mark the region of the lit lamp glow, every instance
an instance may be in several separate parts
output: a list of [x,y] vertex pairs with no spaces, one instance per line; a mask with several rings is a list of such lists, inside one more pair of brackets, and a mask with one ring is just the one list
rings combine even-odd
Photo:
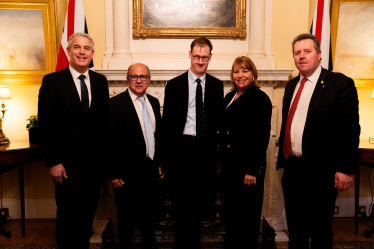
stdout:
[[[10,142],[3,132],[2,125],[3,127],[5,113],[7,110],[6,108],[5,110],[5,105],[4,100],[2,100],[1,108],[0,111],[2,112],[2,116],[0,120],[0,145],[3,144],[7,144]],[[8,86],[1,86],[0,89],[0,99],[7,99],[11,99],[10,91]]]

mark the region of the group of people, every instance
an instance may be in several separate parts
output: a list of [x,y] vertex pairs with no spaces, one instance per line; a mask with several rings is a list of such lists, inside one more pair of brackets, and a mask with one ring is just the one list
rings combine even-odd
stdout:
[[[70,37],[66,50],[70,60],[69,66],[65,69],[45,76],[39,93],[39,126],[45,162],[55,183],[57,211],[56,232],[56,242],[59,248],[88,248],[101,184],[108,177],[113,186],[117,211],[118,230],[122,248],[133,248],[133,230],[136,225],[141,229],[142,245],[145,249],[157,249],[155,230],[156,193],[158,180],[167,175],[169,179],[174,213],[175,249],[200,248],[202,217],[201,204],[207,200],[209,185],[218,169],[222,178],[224,217],[227,248],[257,248],[263,198],[266,163],[266,153],[270,136],[272,104],[267,94],[259,89],[258,72],[252,60],[245,56],[236,58],[231,69],[231,91],[224,97],[223,82],[207,73],[207,69],[212,57],[212,42],[203,36],[192,41],[189,53],[191,65],[188,71],[166,83],[162,118],[158,99],[146,93],[151,80],[151,72],[146,65],[139,63],[131,65],[127,71],[127,90],[109,99],[108,84],[105,76],[90,70],[89,65],[94,56],[94,42],[88,34],[76,33]],[[284,96],[277,168],[284,168],[282,182],[290,239],[289,248],[308,248],[309,234],[312,230],[312,248],[332,248],[332,230],[331,225],[337,193],[350,188],[355,170],[360,129],[358,118],[358,99],[353,80],[341,74],[328,71],[320,67],[321,53],[318,38],[309,34],[300,34],[292,43],[293,59],[301,74],[287,83]]]

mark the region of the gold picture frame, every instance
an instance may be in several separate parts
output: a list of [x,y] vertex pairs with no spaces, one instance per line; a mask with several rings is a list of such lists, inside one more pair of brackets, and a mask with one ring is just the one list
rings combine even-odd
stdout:
[[[341,71],[354,79],[356,87],[374,87],[374,68],[368,70],[361,66],[358,60],[361,60],[361,64],[367,65],[370,69],[370,65],[374,63],[374,55],[372,58],[363,52],[359,55],[354,53],[355,50],[353,46],[360,47],[361,50],[366,47],[361,43],[354,42],[357,38],[364,42],[372,42],[374,35],[371,28],[371,32],[364,32],[365,29],[370,27],[374,27],[374,24],[370,23],[365,23],[365,19],[371,22],[373,21],[361,17],[362,13],[358,15],[355,11],[364,8],[357,5],[360,4],[373,4],[374,8],[374,0],[333,0],[332,6],[331,25],[331,39],[332,51],[334,70]],[[346,15],[347,18],[341,19],[341,22],[348,22],[339,24],[339,19],[340,15]],[[359,33],[351,33],[360,30],[360,26],[365,28]],[[344,38],[338,41],[339,31]],[[372,39],[368,39],[367,35],[371,33],[372,35]],[[340,51],[338,50],[344,46],[344,51]],[[337,46],[342,42],[345,42],[341,46]],[[351,29],[349,25],[355,25]],[[351,66],[347,66],[351,60]],[[366,14],[370,16],[370,12]],[[355,18],[360,18],[359,21]]]
[[[154,15],[147,19],[143,19],[148,17],[146,13],[152,12],[147,4],[154,3],[157,7],[158,5],[155,0],[133,0],[133,37],[146,38],[150,37],[157,38],[194,38],[198,36],[203,36],[213,38],[246,38],[246,0],[233,0],[233,5],[227,7],[230,17],[229,21],[220,21],[207,25],[204,27],[192,25],[192,27],[183,26],[186,22],[171,27],[159,26],[152,26],[152,21],[150,21],[151,25],[147,24],[150,19],[155,20]],[[190,23],[198,22],[194,19],[204,18],[205,19],[219,15],[215,12],[215,8],[208,9],[209,6],[217,6],[220,2],[209,0],[197,0],[190,4],[192,7],[190,9],[186,7],[186,2],[182,2],[181,0],[171,0],[166,7],[170,9],[160,6],[160,12],[156,11],[149,14],[172,18],[174,24],[175,23],[182,22],[182,16],[175,18],[170,17],[170,13],[174,15],[173,8],[179,9],[180,13],[192,13],[193,19]],[[198,15],[198,9],[192,6],[196,2],[200,4],[200,8],[205,8],[202,15]],[[161,13],[163,10],[168,11],[169,15]],[[187,11],[180,10],[181,4]],[[144,11],[144,5],[147,11]],[[146,24],[145,26],[144,20],[146,20]]]
[[[43,76],[54,71],[56,66],[58,49],[56,40],[57,38],[56,26],[57,22],[56,5],[55,0],[17,0],[10,2],[0,2],[0,18],[13,19],[18,21],[8,23],[8,33],[7,38],[10,44],[7,48],[8,54],[2,64],[0,62],[0,80],[1,84],[41,84]],[[40,63],[40,67],[34,66],[23,66],[26,65],[32,65],[36,60],[36,64]],[[21,35],[28,37],[28,39],[20,39]],[[0,53],[5,51],[0,47]],[[29,23],[37,19],[35,23]],[[37,49],[33,49],[37,43]],[[19,63],[24,60],[27,62]],[[19,16],[23,17],[18,19]]]

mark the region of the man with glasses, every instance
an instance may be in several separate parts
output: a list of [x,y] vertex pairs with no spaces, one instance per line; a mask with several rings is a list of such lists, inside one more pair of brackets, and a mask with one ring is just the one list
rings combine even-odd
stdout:
[[176,248],[200,248],[202,216],[205,202],[208,198],[207,190],[216,173],[215,169],[218,162],[217,147],[217,125],[223,93],[223,82],[216,78],[206,73],[210,61],[212,57],[212,43],[203,36],[192,41],[189,56],[191,60],[191,67],[187,72],[169,81],[165,89],[165,94],[163,114],[163,139],[165,152],[164,158],[170,174],[172,202],[175,225],[175,236]]
[[154,229],[155,225],[155,207],[157,180],[164,177],[163,169],[158,165],[160,164],[157,158],[159,145],[159,136],[161,128],[161,122],[160,105],[158,99],[146,93],[151,77],[149,69],[146,65],[138,63],[129,67],[127,73],[127,81],[129,88],[124,92],[108,100],[107,119],[108,124],[107,129],[108,133],[107,150],[107,157],[108,177],[114,188],[114,192],[117,209],[117,214],[118,230],[121,241],[122,248],[134,248],[132,241],[133,231],[134,227],[140,227],[142,240],[143,248],[148,249],[156,249],[157,246]]

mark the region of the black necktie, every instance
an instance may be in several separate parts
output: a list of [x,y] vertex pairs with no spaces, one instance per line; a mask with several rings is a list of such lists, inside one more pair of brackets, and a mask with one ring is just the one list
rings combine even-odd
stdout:
[[197,84],[196,93],[196,137],[201,141],[203,140],[205,136],[204,117],[204,110],[203,101],[202,90],[201,81],[200,79],[196,79]]
[[84,80],[86,77],[85,75],[81,75],[77,78],[79,78],[81,82],[81,101],[83,110],[86,115],[88,114],[89,108],[89,101],[88,90]]

